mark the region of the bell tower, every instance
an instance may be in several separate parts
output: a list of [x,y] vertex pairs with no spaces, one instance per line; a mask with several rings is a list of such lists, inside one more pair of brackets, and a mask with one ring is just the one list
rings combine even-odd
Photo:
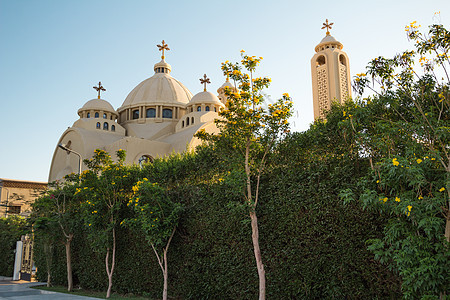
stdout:
[[326,35],[315,48],[316,53],[311,60],[311,67],[313,94],[314,119],[325,118],[325,112],[331,108],[332,101],[336,101],[342,103],[351,96],[350,74],[349,61],[347,54],[342,51],[343,45],[330,35],[329,30],[333,24],[326,21],[322,29],[327,28]]

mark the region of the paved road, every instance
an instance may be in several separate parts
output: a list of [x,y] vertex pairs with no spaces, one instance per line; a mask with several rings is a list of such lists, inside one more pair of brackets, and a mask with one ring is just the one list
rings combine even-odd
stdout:
[[98,298],[87,297],[61,293],[54,292],[35,289],[29,288],[32,286],[41,285],[45,285],[45,283],[34,282],[14,281],[0,281],[0,300],[85,300],[94,299],[98,300]]

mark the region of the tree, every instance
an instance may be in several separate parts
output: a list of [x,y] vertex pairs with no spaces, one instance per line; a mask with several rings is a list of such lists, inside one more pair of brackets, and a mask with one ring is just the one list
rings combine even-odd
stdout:
[[37,199],[32,205],[33,210],[32,217],[38,236],[44,240],[44,251],[48,253],[47,262],[47,285],[51,285],[51,277],[49,265],[51,261],[51,251],[53,247],[53,242],[60,241],[65,245],[67,273],[67,281],[68,291],[72,291],[73,287],[71,253],[71,246],[78,218],[76,216],[79,212],[80,202],[74,198],[74,194],[78,185],[79,175],[72,174],[67,176],[63,182],[55,182],[50,185],[51,189]]
[[92,159],[84,161],[89,169],[82,174],[80,181],[80,186],[76,189],[75,194],[78,198],[83,200],[82,207],[84,214],[85,223],[89,231],[88,235],[93,242],[94,249],[105,253],[105,266],[108,278],[107,298],[111,296],[112,283],[112,279],[114,272],[116,256],[116,231],[117,227],[122,220],[122,211],[125,205],[132,195],[131,190],[134,180],[130,173],[133,167],[128,167],[124,165],[125,155],[125,151],[119,149],[116,153],[118,161],[114,163],[110,155],[105,151],[97,149]]
[[[408,38],[415,42],[415,50],[402,52],[391,59],[379,57],[372,60],[367,67],[367,74],[357,74],[355,81],[355,90],[361,94],[368,87],[376,94],[351,105],[341,107],[343,127],[349,128],[355,132],[359,147],[360,155],[369,157],[373,173],[361,181],[360,192],[359,196],[365,208],[384,213],[391,218],[385,228],[384,238],[371,240],[369,247],[381,261],[387,263],[403,277],[402,289],[405,297],[437,297],[449,291],[450,275],[448,268],[450,261],[450,150],[448,146],[450,140],[449,117],[450,98],[449,89],[450,80],[449,67],[450,33],[441,25],[435,24],[430,26],[427,34],[421,33],[414,21],[406,29]],[[417,55],[421,70],[414,67]],[[343,192],[344,197],[360,191]]]
[[2,258],[0,261],[0,274],[4,276],[12,276],[13,274],[14,259],[15,259],[14,253],[17,241],[20,240],[21,236],[28,232],[25,218],[18,216],[12,215],[7,218],[0,217],[0,253],[2,253]]
[[[225,76],[229,76],[235,83],[235,89],[226,89],[227,100],[226,108],[219,112],[220,119],[216,120],[216,124],[221,132],[217,134],[209,134],[204,131],[199,132],[196,136],[213,144],[216,149],[222,152],[228,161],[234,168],[232,176],[236,175],[238,179],[237,184],[238,189],[244,188],[243,199],[248,211],[251,222],[252,234],[252,239],[259,280],[259,299],[265,299],[266,287],[265,271],[260,250],[258,220],[256,210],[259,198],[261,176],[265,169],[267,158],[279,139],[287,132],[289,127],[288,120],[292,113],[292,101],[287,93],[280,99],[273,104],[269,104],[265,107],[263,90],[269,86],[271,80],[266,77],[253,78],[257,65],[262,61],[262,57],[248,56],[242,49],[241,54],[241,63],[231,63],[227,61],[221,65]],[[242,73],[244,69],[247,73]]]
[[135,212],[135,218],[126,221],[130,224],[136,226],[143,232],[146,239],[152,248],[155,254],[163,275],[163,300],[167,300],[168,292],[168,253],[169,247],[176,230],[182,208],[181,204],[171,199],[166,190],[156,183],[150,183],[146,177],[142,181],[138,181],[136,185],[133,187],[134,197],[129,201],[127,205],[133,207]]

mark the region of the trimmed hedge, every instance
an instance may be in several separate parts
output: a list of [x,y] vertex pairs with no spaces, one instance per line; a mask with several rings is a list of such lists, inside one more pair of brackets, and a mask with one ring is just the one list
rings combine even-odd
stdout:
[[[299,299],[344,298],[354,299],[401,298],[399,278],[373,259],[373,254],[367,251],[365,243],[367,239],[380,236],[384,220],[380,217],[363,211],[357,206],[344,206],[338,196],[340,190],[357,183],[357,178],[366,172],[367,166],[364,161],[332,155],[326,158],[316,159],[305,157],[305,134],[292,135],[281,147],[261,185],[261,200],[257,211],[260,227],[260,241],[267,277],[267,295],[269,299]],[[241,201],[224,181],[211,181],[211,176],[218,168],[227,169],[216,162],[209,149],[204,149],[196,156],[191,155],[168,162],[157,162],[142,175],[150,180],[170,184],[171,197],[176,201],[181,201],[186,208],[169,250],[169,296],[181,299],[256,299],[258,294],[258,280],[251,239],[251,229],[246,211],[236,205],[229,205]],[[118,233],[117,264],[113,282],[113,290],[117,292],[139,294],[159,299],[162,289],[162,274],[152,250],[139,233],[122,227]],[[73,239],[73,254],[74,284],[85,288],[105,290],[107,285],[104,256],[93,251],[81,226]],[[65,283],[65,266],[64,247],[60,245],[55,247],[52,269],[53,283]],[[35,255],[40,277],[46,279],[44,259],[38,249]]]
[[1,255],[0,264],[0,276],[12,277],[13,276],[15,256],[16,242],[20,240],[22,235],[26,233],[26,221],[24,218],[12,215],[7,218],[0,218],[0,251]]

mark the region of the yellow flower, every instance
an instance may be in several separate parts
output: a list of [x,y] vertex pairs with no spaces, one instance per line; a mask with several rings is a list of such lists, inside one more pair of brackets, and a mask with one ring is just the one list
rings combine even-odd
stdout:
[[422,161],[422,158],[421,160],[420,158],[416,160],[419,165]]
[[430,159],[434,161],[435,159],[436,158],[432,158]]
[[400,202],[401,201],[399,197],[395,197],[395,201],[398,202]]
[[445,188],[443,186],[440,190],[439,188],[439,192],[441,192],[445,191]]
[[91,226],[91,224],[87,225],[90,226]]
[[379,183],[380,181],[381,180],[377,180],[376,183]]
[[399,165],[399,161],[398,163],[397,158],[394,158],[392,161],[392,162],[394,166],[398,166]]
[[283,93],[283,97],[284,95],[287,99],[288,98],[290,97],[288,93]]
[[386,197],[382,199],[384,203],[387,202],[388,198]]
[[242,50],[239,52],[243,53],[246,51]]
[[412,207],[413,206],[409,205],[407,207],[408,211],[411,211]]
[[421,200],[423,199],[423,196],[419,196],[418,199]]

